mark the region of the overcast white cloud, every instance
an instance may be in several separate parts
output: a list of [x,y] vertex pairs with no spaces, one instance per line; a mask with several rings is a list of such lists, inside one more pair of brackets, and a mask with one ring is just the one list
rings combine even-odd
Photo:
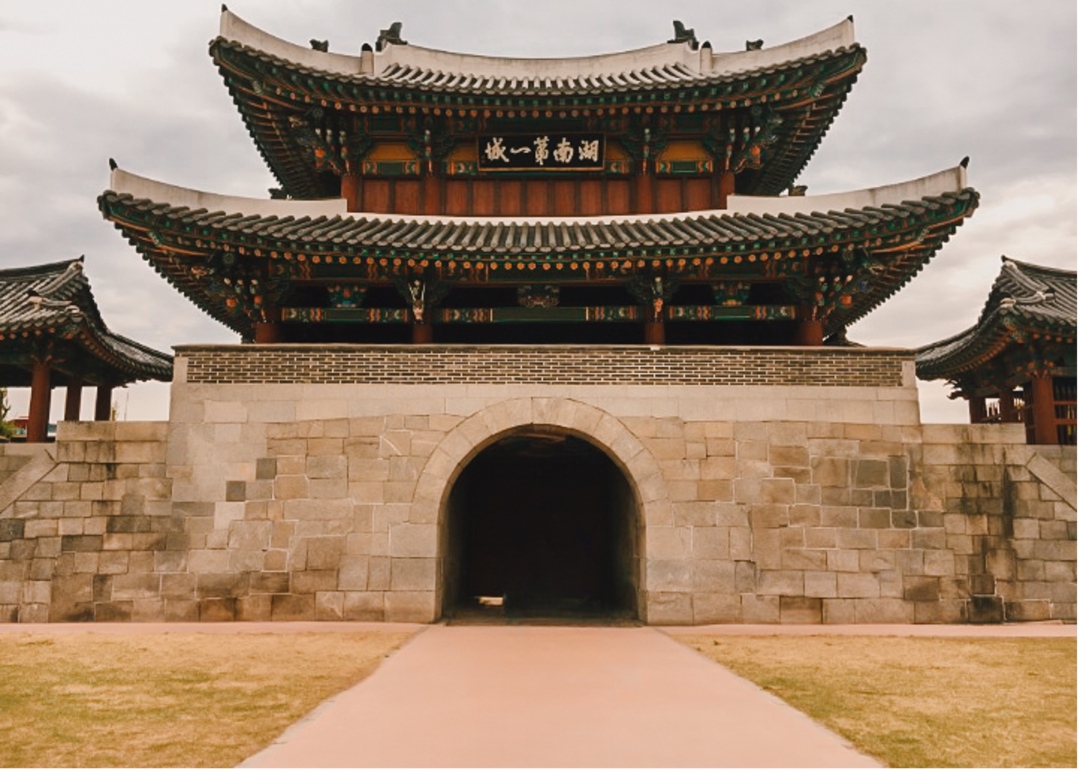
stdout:
[[[541,4],[498,0],[407,0],[392,3],[363,0],[233,0],[229,8],[255,25],[294,42],[329,38],[332,51],[354,53],[393,21],[402,20],[405,40],[429,47],[494,55],[551,56],[594,54],[647,46],[670,38],[672,19],[680,19],[717,50],[740,50],[747,39],[763,38],[768,46],[803,37],[854,13],[857,38],[869,51],[868,63],[839,117],[800,180],[815,194],[880,185],[928,174],[971,156],[968,182],[982,194],[981,207],[914,282],[849,332],[866,345],[917,346],[955,333],[974,322],[1003,255],[1074,270],[1076,262],[1076,5],[1071,2],[995,0],[906,0],[902,3],[694,0],[602,2],[551,0]],[[276,183],[265,169],[207,54],[206,44],[216,33],[220,3],[213,0],[57,0],[35,3],[0,0],[0,267],[87,256],[87,269],[105,320],[113,330],[163,350],[184,342],[236,342],[235,335],[207,318],[156,275],[97,212],[96,197],[107,185],[109,156],[131,171],[173,183],[226,193],[261,196]],[[129,419],[163,419],[167,413],[167,386],[137,384],[120,402]],[[940,382],[924,386],[924,421],[963,421],[967,410],[944,399]]]

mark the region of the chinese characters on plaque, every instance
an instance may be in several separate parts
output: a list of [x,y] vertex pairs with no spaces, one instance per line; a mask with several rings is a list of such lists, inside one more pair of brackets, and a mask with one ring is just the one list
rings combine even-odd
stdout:
[[544,134],[504,134],[479,136],[479,171],[513,170],[517,171],[554,170],[599,171],[603,169],[604,151],[602,134],[563,133],[548,133]]

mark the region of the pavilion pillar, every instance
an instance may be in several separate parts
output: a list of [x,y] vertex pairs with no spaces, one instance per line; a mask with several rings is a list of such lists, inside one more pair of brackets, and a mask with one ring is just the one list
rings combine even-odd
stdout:
[[635,208],[637,213],[649,214],[655,212],[655,206],[653,192],[653,177],[649,174],[643,173],[635,178]]
[[1031,381],[1033,434],[1035,444],[1058,444],[1054,404],[1053,378],[1051,373],[1045,373],[1034,376]]
[[800,346],[822,346],[824,341],[824,330],[823,323],[820,319],[814,318],[813,307],[801,307],[798,311],[798,319],[795,334],[794,344]]
[[263,322],[256,322],[254,325],[254,342],[257,344],[269,344],[281,342],[281,327],[279,323]]
[[429,320],[419,322],[414,319],[412,325],[412,344],[431,344],[433,341],[433,326]]
[[978,424],[986,422],[986,418],[987,414],[985,397],[981,396],[972,396],[968,399],[969,415],[971,424]]
[[361,192],[360,179],[359,175],[353,173],[349,173],[341,176],[341,197],[346,200],[348,212],[355,212],[360,211],[361,200],[360,196]]
[[269,305],[264,305],[262,314],[263,320],[254,323],[254,343],[259,344],[269,344],[282,342],[281,317],[281,312],[279,308]]
[[30,443],[38,443],[45,442],[47,438],[51,396],[50,369],[48,362],[43,360],[34,360],[31,376],[31,391],[26,441]]
[[645,322],[645,343],[649,345],[665,345],[665,325],[663,319],[650,319]]
[[999,413],[1001,422],[1015,422],[1017,416],[1012,388],[1003,387],[999,393]]
[[66,391],[64,421],[76,421],[80,420],[82,391],[83,383],[81,378],[71,378],[67,384]]
[[440,176],[428,175],[424,175],[421,179],[422,188],[421,193],[422,199],[421,203],[424,214],[439,214],[443,213],[443,193],[444,179]]
[[719,209],[727,209],[727,201],[729,197],[735,193],[735,172],[728,170],[721,172],[719,183]]
[[94,419],[97,421],[107,421],[111,419],[112,397],[113,386],[101,384],[97,386]]

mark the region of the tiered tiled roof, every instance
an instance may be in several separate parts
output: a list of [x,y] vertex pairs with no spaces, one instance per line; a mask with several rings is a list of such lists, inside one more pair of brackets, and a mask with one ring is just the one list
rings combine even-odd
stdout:
[[343,116],[405,115],[436,116],[466,120],[509,117],[567,118],[705,112],[767,108],[782,117],[778,136],[764,168],[754,173],[744,192],[773,196],[786,189],[803,169],[835,117],[866,60],[866,51],[855,42],[851,18],[809,37],[776,47],[714,54],[710,46],[689,39],[617,54],[557,59],[515,59],[455,54],[392,41],[354,57],[291,44],[263,32],[223,9],[219,36],[209,44],[211,53],[258,148],[285,190],[295,198],[320,197],[317,173],[296,140],[291,124],[317,107]]
[[924,380],[947,379],[956,381],[965,375],[986,366],[1009,350],[1019,347],[1039,348],[1045,354],[1075,346],[1077,326],[1076,272],[1034,265],[1002,256],[1002,267],[976,324],[963,332],[919,349],[916,360],[917,375]]
[[328,213],[334,202],[254,201],[182,191],[116,170],[110,188],[98,199],[101,210],[161,274],[207,313],[244,335],[250,334],[250,320],[232,313],[224,294],[207,280],[209,262],[223,259],[261,266],[263,276],[283,275],[308,281],[334,276],[375,283],[389,281],[407,265],[434,266],[449,280],[491,281],[516,277],[521,282],[576,277],[597,281],[623,282],[645,267],[662,265],[667,275],[704,283],[741,276],[802,284],[808,303],[820,306],[827,334],[834,333],[866,314],[909,281],[978,204],[978,194],[966,186],[964,169],[959,167],[910,183],[839,195],[771,199],[732,197],[729,210],[670,215],[546,219],[377,216],[344,212]]
[[55,370],[69,376],[77,376],[89,383],[121,384],[138,380],[171,380],[173,358],[109,331],[102,320],[83,269],[81,259],[30,267],[0,270],[0,376],[6,385],[26,385],[29,380],[24,368],[32,355],[49,352]]

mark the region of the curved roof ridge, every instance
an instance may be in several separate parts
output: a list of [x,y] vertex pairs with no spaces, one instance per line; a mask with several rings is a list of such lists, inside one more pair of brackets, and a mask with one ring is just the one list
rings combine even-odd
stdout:
[[76,259],[68,259],[51,263],[29,266],[24,266],[0,269],[0,280],[40,279],[49,273],[55,273],[62,274],[74,264],[84,262],[84,256]]
[[1075,320],[1076,306],[1076,295],[1075,291],[1076,271],[1053,268],[1022,262],[1002,255],[1002,267],[991,288],[990,293],[979,316],[979,323],[985,323],[996,312],[1041,312],[1038,308],[1057,315],[1071,315]]
[[150,200],[156,203],[165,203],[175,207],[184,207],[194,210],[221,211],[248,215],[269,216],[332,216],[346,213],[347,203],[344,198],[335,198],[303,201],[255,198],[240,196],[223,195],[170,184],[131,173],[117,167],[112,170],[110,176],[110,189],[121,194],[130,194],[133,198]]
[[1057,268],[1019,260],[1002,254],[1001,259],[1003,264],[1010,263],[1016,266],[1025,274],[1032,272],[1037,273],[1045,273],[1062,276],[1075,276],[1078,271],[1061,268]]
[[344,75],[380,77],[386,75],[400,78],[406,72],[437,72],[493,78],[528,79],[559,78],[573,80],[607,76],[630,71],[638,72],[658,67],[682,65],[694,75],[719,75],[753,71],[855,45],[853,20],[850,16],[837,24],[807,36],[769,48],[714,53],[708,45],[696,50],[689,41],[677,43],[666,42],[631,50],[583,56],[542,58],[507,57],[446,51],[412,44],[387,44],[382,50],[358,55],[323,52],[279,38],[249,23],[224,7],[220,17],[219,37],[316,70]]
[[966,173],[962,165],[920,178],[892,185],[827,195],[779,197],[730,196],[728,208],[666,213],[576,216],[471,216],[384,214],[364,211],[348,213],[344,198],[316,200],[271,200],[238,196],[221,195],[173,185],[137,175],[117,168],[111,172],[110,192],[174,207],[244,216],[268,216],[302,218],[335,217],[393,222],[464,224],[594,224],[636,222],[676,222],[702,217],[795,214],[881,207],[948,193],[958,193],[966,188]]
[[656,45],[614,53],[572,57],[530,58],[506,57],[452,52],[412,45],[388,45],[375,54],[375,71],[377,75],[394,65],[414,70],[443,72],[479,76],[530,79],[548,79],[559,78],[573,80],[629,72],[639,72],[658,67],[682,64],[695,73],[701,71],[702,52],[692,50],[688,43],[661,43]]
[[856,44],[853,17],[849,16],[837,24],[807,36],[775,46],[748,51],[721,52],[712,55],[711,72],[716,74],[742,72],[772,67],[787,61],[809,57],[833,50],[846,48]]
[[314,69],[341,74],[361,75],[361,57],[356,56],[318,51],[277,37],[247,22],[223,6],[220,19],[219,30],[220,37],[297,63]]
[[1007,281],[1015,285],[1009,288],[1019,289],[1027,294],[1021,297],[1019,292],[1014,292],[1012,299],[1018,302],[1032,302],[1045,300],[1047,292],[1052,292],[1053,288],[1035,275],[1030,274],[1022,269],[1013,260],[1004,260],[1001,272],[996,283],[1003,283]]
[[840,211],[897,204],[952,192],[959,192],[967,187],[966,166],[959,165],[932,174],[898,183],[852,191],[819,195],[774,197],[729,195],[727,212],[739,214],[788,214],[817,211]]
[[[80,277],[84,277],[83,266],[83,261],[81,257],[80,259],[69,262],[64,270],[55,275],[50,281],[37,289],[38,294],[44,297],[51,299],[48,295],[51,295],[63,288],[73,280]],[[89,283],[84,280],[80,283]]]

